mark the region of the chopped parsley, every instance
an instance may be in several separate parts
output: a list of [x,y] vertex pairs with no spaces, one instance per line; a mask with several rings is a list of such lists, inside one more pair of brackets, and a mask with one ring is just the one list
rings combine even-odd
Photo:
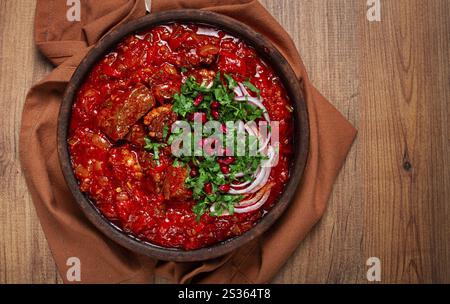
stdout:
[[157,161],[158,164],[159,162],[159,149],[164,147],[167,145],[163,143],[160,143],[152,142],[150,138],[146,136],[147,137],[144,137],[145,144],[144,148],[145,150],[153,152],[153,159]]
[[[192,156],[180,156],[174,161],[174,166],[193,164],[198,172],[192,176],[188,176],[185,181],[188,188],[192,190],[193,196],[197,203],[193,208],[193,212],[197,215],[197,221],[203,215],[209,212],[210,216],[219,216],[225,212],[233,214],[235,205],[244,197],[240,195],[232,195],[226,192],[222,192],[219,187],[233,183],[240,183],[252,180],[253,174],[261,163],[267,157],[260,155],[250,156],[247,149],[244,156],[235,156],[233,161],[229,166],[229,174],[222,173],[220,164],[218,162],[218,157],[214,155]],[[174,95],[173,111],[183,118],[187,118],[189,114],[200,112],[205,113],[208,120],[215,120],[211,113],[211,103],[215,101],[220,103],[218,120],[222,123],[239,121],[248,122],[261,118],[263,113],[261,109],[246,102],[235,101],[235,94],[233,90],[238,84],[232,76],[227,74],[222,75],[218,72],[214,81],[210,87],[197,83],[195,77],[191,76],[187,78],[180,91]],[[259,94],[259,90],[248,81],[244,81],[243,85],[253,92]],[[172,143],[179,134],[174,134],[169,135],[168,144]],[[201,93],[203,98],[199,104],[195,105],[194,101]],[[247,138],[250,145],[255,144],[256,138]],[[205,184],[211,184],[211,191],[205,192]],[[214,211],[209,210],[214,204]],[[203,133],[204,137],[211,135]]]
[[[262,116],[262,109],[244,102],[238,102],[234,100],[235,94],[233,90],[238,84],[229,74],[223,74],[224,78],[227,82],[221,80],[221,73],[217,72],[216,78],[211,87],[207,87],[202,84],[197,83],[194,76],[188,77],[181,88],[181,92],[174,95],[173,111],[185,119],[189,113],[201,112],[206,113],[208,120],[215,120],[211,114],[211,110],[210,106],[211,102],[216,101],[220,103],[219,118],[220,122],[234,121],[241,120],[245,122],[252,121]],[[242,83],[251,90],[259,93],[258,89],[248,81]],[[194,101],[199,94],[203,94],[203,100],[199,105],[195,106]]]
[[[212,204],[215,204],[215,211],[210,213],[213,216],[217,216],[222,214],[225,209],[231,214],[233,213],[233,208],[236,203],[240,201],[243,197],[238,195],[231,195],[226,193],[222,193],[219,189],[220,186],[231,182],[231,178],[223,174],[220,169],[220,166],[217,162],[216,157],[206,157],[201,161],[196,160],[198,174],[195,178],[189,176],[186,180],[186,185],[193,191],[193,197],[197,202],[197,203],[193,210],[198,219],[207,212]],[[212,191],[208,195],[205,191],[203,186],[208,183],[211,183],[212,187]]]
[[164,124],[163,129],[162,137],[165,139],[167,137],[169,130],[168,124]]
[[249,80],[247,80],[242,83],[245,87],[246,87],[251,91],[259,95],[258,96],[260,95],[260,90],[255,87]]

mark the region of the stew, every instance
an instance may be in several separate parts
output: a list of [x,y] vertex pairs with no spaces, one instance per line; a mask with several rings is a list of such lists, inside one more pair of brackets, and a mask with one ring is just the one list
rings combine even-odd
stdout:
[[[93,201],[101,213],[124,231],[140,239],[160,246],[190,250],[205,247],[242,234],[252,228],[274,206],[288,179],[292,152],[292,106],[280,79],[251,46],[223,31],[193,24],[167,24],[128,36],[94,66],[77,93],[72,112],[68,142],[73,169],[81,190]],[[219,121],[224,134],[236,135],[240,128],[257,141],[267,155],[231,155],[228,146],[210,145],[216,150],[193,156],[175,156],[171,147],[181,134],[175,127],[178,121],[185,121],[192,126],[197,122]],[[278,144],[275,150],[262,141],[270,139],[253,127],[243,127],[242,123],[278,122]],[[273,160],[276,154],[277,162],[269,169],[263,166],[264,162]],[[206,134],[201,134],[200,147],[207,147]],[[234,130],[226,121],[240,121]]]

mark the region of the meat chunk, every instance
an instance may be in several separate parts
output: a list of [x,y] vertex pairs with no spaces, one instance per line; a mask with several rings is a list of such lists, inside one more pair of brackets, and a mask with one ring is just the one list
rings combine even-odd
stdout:
[[218,61],[217,65],[218,65],[219,70],[232,74],[238,74],[242,76],[248,76],[247,73],[247,65],[245,60],[237,55],[237,54],[225,51],[221,51],[219,55]]
[[78,128],[68,140],[72,163],[75,175],[79,181],[81,191],[93,194],[94,198],[102,198],[108,191],[108,171],[106,167],[106,161],[111,144],[104,134],[98,131],[93,131],[87,128]]
[[172,105],[162,105],[162,106],[155,108],[148,113],[144,118],[144,124],[148,126],[149,132],[149,136],[158,140],[164,140],[165,130],[170,130],[171,126],[177,119],[177,114],[172,111]]
[[176,68],[172,65],[168,63],[163,63],[160,67],[158,71],[154,72],[152,76],[149,79],[149,85],[151,86],[154,96],[158,102],[163,103],[169,102],[172,100],[175,93],[180,92],[181,84],[181,76],[178,72]]
[[111,138],[116,141],[124,138],[129,132],[131,127],[152,108],[155,106],[155,101],[149,89],[147,89],[144,85],[140,84],[131,91],[127,97],[126,94],[114,94],[104,104],[98,115],[98,124],[101,130]]
[[139,180],[143,178],[143,171],[138,160],[138,156],[137,153],[131,150],[128,145],[123,146],[111,149],[108,161],[111,166],[115,176],[122,181]]
[[206,43],[198,47],[197,52],[200,58],[200,63],[202,64],[209,65],[213,63],[216,59],[220,49],[218,45]]
[[169,101],[173,99],[174,94],[180,91],[179,86],[180,88],[179,84],[176,84],[168,82],[168,83],[155,84],[152,88],[152,91],[155,97],[158,101],[158,102],[163,103],[167,101]]
[[170,166],[167,170],[166,177],[163,184],[162,190],[164,196],[166,200],[171,200],[184,201],[190,199],[192,196],[192,192],[186,186],[185,181],[188,175],[188,168],[184,167],[176,167]]
[[169,158],[164,155],[163,148],[162,150],[158,160],[154,159],[154,155],[148,152],[144,151],[140,153],[139,158],[140,163],[148,180],[150,183],[149,187],[156,193],[160,193],[166,174],[167,169],[170,165],[169,162]]
[[144,137],[146,136],[146,132],[145,127],[142,123],[137,123],[131,127],[130,131],[126,136],[126,140],[132,144],[134,146],[139,148],[143,148],[145,146],[145,142]]

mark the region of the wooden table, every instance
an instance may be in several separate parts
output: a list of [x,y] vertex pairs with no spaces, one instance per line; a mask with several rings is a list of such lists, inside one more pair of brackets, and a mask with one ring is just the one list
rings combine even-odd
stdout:
[[[450,58],[450,0],[382,0],[381,22],[369,22],[366,18],[366,0],[276,0],[264,0],[263,3],[290,33],[302,55],[312,81],[319,89],[359,130],[359,134],[337,181],[326,214],[275,278],[276,283],[313,283],[318,282],[341,283],[368,282],[366,260],[370,257],[378,257],[381,262],[381,280],[385,283],[411,283],[450,282]],[[40,56],[33,45],[33,25],[35,0],[0,0],[0,278],[0,283],[21,282],[51,283],[61,282],[25,184],[18,159],[18,134],[22,108],[26,93],[33,84],[51,71],[51,65]]]

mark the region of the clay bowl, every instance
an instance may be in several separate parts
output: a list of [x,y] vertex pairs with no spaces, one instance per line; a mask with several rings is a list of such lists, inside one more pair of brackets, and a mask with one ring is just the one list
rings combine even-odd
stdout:
[[[307,110],[300,85],[292,69],[286,60],[267,38],[241,23],[231,18],[211,12],[196,10],[175,10],[151,14],[123,25],[112,31],[100,40],[90,51],[77,68],[66,88],[58,119],[58,130],[57,134],[58,150],[61,167],[68,186],[75,199],[87,217],[100,231],[119,244],[137,253],[161,260],[180,261],[199,261],[222,256],[244,245],[259,236],[271,227],[287,208],[292,200],[297,189],[305,167],[309,144],[309,132]],[[259,55],[271,65],[281,79],[293,104],[295,125],[294,136],[294,152],[290,170],[290,179],[278,201],[274,206],[252,229],[237,237],[221,242],[209,247],[190,251],[164,248],[138,239],[126,233],[113,224],[100,213],[93,202],[84,194],[80,190],[72,169],[67,142],[67,137],[71,115],[72,107],[78,89],[94,64],[127,35],[161,24],[166,24],[171,22],[186,23],[194,23],[212,26],[225,31],[244,40],[258,51]]]

